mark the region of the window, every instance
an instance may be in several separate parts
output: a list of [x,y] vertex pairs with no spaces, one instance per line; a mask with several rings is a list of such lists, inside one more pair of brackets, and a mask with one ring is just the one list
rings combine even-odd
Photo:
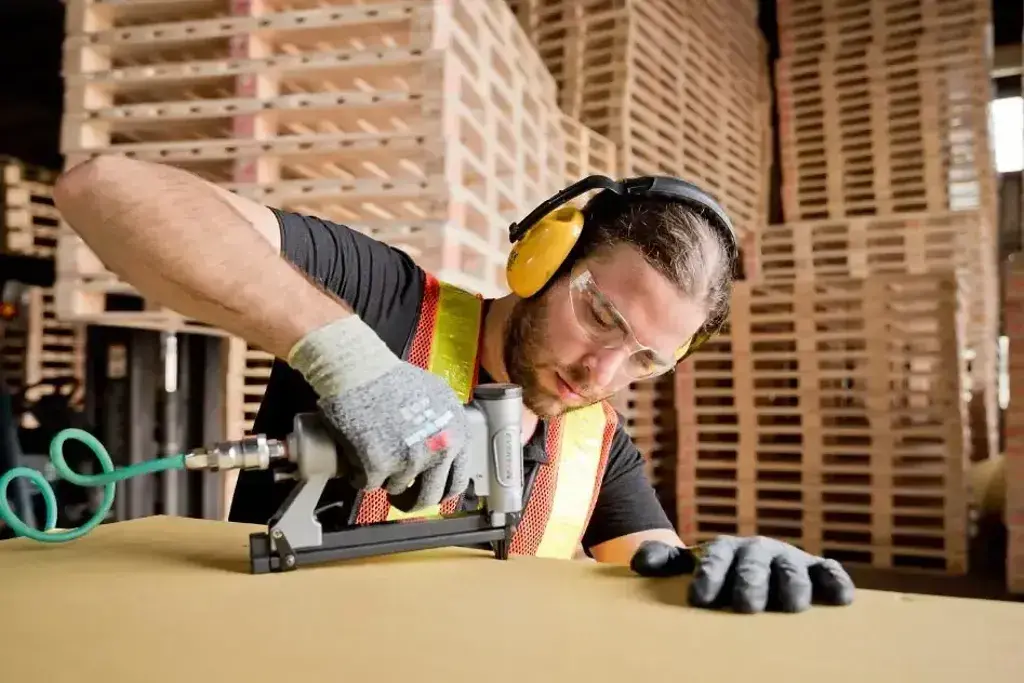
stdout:
[[1024,97],[1008,97],[993,100],[990,106],[996,169],[998,173],[1024,171]]

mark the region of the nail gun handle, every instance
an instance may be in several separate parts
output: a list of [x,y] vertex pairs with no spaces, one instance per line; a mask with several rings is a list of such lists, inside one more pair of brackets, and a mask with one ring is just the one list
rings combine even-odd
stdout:
[[[465,407],[469,428],[465,457],[473,492],[485,500],[486,508],[494,514],[521,513],[523,505],[524,468],[521,438],[523,409],[521,388],[512,384],[493,383],[476,386],[472,400]],[[293,432],[287,438],[287,459],[296,464],[300,478],[309,479],[315,476],[346,477],[358,486],[359,468],[352,445],[345,436],[329,426],[320,413],[301,413],[294,418]],[[406,512],[412,511],[423,485],[419,476],[402,494],[390,496],[391,506]],[[452,472],[448,472],[446,496],[451,493],[453,482]]]
[[482,460],[478,466],[481,483],[486,483],[487,508],[492,514],[520,513],[523,507],[524,473],[522,438],[523,404],[521,386],[505,383],[493,383],[476,386],[472,405],[481,417],[479,435],[475,437],[474,451]]

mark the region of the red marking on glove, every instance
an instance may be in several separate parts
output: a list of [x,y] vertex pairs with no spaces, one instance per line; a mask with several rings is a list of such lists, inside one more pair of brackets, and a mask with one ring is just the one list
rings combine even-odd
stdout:
[[433,452],[439,451],[448,447],[449,443],[449,436],[447,431],[442,431],[428,438],[425,443],[428,449]]

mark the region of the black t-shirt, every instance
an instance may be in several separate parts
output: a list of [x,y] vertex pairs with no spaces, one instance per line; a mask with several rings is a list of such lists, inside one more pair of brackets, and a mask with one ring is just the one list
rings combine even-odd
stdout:
[[[416,329],[426,274],[402,251],[342,225],[316,218],[274,209],[280,225],[283,255],[327,290],[342,298],[382,339],[395,354],[403,357]],[[622,427],[620,417],[597,502],[582,542],[585,549],[623,535],[646,530],[673,528],[645,474],[643,457]],[[282,438],[292,431],[293,418],[299,412],[316,411],[316,396],[301,375],[279,360],[275,363],[253,429],[274,438]],[[230,513],[231,521],[266,524],[293,485],[289,482],[275,483],[269,472],[242,471],[239,478]],[[332,479],[322,497],[318,514],[327,527],[334,520],[350,524],[357,493],[340,479]],[[543,446],[547,425],[542,420],[523,453],[528,465],[546,460]],[[481,369],[481,382],[490,380]]]

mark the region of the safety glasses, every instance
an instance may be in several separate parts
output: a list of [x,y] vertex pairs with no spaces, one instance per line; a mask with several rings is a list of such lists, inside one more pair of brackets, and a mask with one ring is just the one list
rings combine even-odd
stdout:
[[570,274],[569,287],[570,302],[575,318],[582,329],[591,340],[607,349],[625,349],[628,353],[627,360],[619,366],[616,382],[631,382],[657,376],[668,372],[694,352],[697,348],[714,334],[714,330],[697,334],[687,343],[677,349],[673,356],[668,357],[649,347],[640,344],[628,323],[597,285],[590,270],[582,266],[575,266]]

